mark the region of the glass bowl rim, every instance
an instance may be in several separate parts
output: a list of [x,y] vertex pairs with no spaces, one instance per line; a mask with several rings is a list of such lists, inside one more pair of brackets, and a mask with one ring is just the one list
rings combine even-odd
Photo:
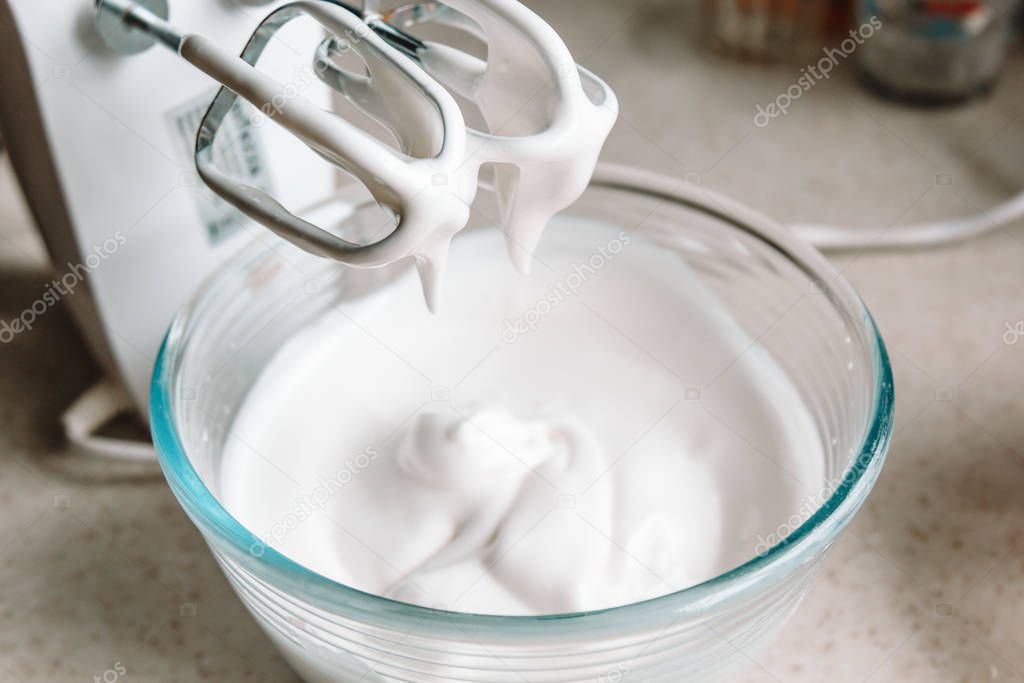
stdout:
[[636,623],[643,617],[700,615],[761,585],[761,578],[786,576],[830,545],[869,494],[884,461],[892,437],[894,404],[893,378],[887,351],[873,318],[853,288],[820,253],[783,226],[729,198],[653,172],[616,164],[599,163],[590,186],[627,191],[675,202],[711,216],[761,239],[819,283],[829,283],[828,293],[835,307],[862,319],[874,364],[873,409],[860,449],[829,498],[782,541],[744,563],[698,584],[642,601],[592,611],[528,616],[479,614],[411,604],[368,593],[325,577],[264,545],[256,535],[237,521],[219,502],[194,470],[180,439],[173,413],[173,393],[175,365],[188,346],[185,332],[218,282],[244,263],[267,255],[267,247],[258,240],[233,256],[212,273],[173,320],[158,353],[151,384],[150,425],[160,465],[178,501],[204,535],[211,532],[226,542],[231,555],[274,587],[286,586],[289,592],[306,596],[340,613],[351,613],[383,625],[422,624],[428,626],[503,630],[526,628],[527,634],[539,624],[569,623],[575,628],[605,630]]

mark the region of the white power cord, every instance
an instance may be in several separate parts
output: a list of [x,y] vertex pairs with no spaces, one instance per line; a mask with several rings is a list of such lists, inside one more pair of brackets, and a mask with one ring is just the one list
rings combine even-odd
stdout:
[[806,224],[795,224],[791,226],[797,234],[818,248],[824,250],[871,249],[906,249],[931,247],[963,241],[979,236],[1024,217],[1024,192],[1009,200],[975,216],[921,224],[892,227],[879,234],[868,228]]
[[95,431],[117,415],[131,410],[133,405],[129,396],[119,384],[105,377],[83,393],[62,414],[61,421],[66,437],[70,443],[83,453],[93,456],[129,462],[154,462],[157,456],[153,445],[147,441],[131,440],[97,435]]

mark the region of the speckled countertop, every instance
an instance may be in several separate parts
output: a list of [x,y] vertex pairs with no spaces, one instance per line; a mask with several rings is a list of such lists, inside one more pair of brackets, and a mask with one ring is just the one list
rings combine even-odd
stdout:
[[[964,245],[916,253],[841,255],[833,260],[860,291],[877,319],[892,355],[897,385],[897,432],[886,469],[869,501],[836,545],[806,599],[775,646],[754,661],[743,683],[893,681],[1024,681],[1024,346],[1005,330],[1024,317],[1024,226],[1018,222]],[[532,3],[561,31],[580,61],[609,80],[622,101],[622,117],[604,156],[682,176],[688,174],[784,221],[830,221],[878,227],[975,212],[1024,187],[1024,59],[1016,53],[994,97],[965,107],[939,111],[911,110],[876,99],[858,87],[848,64],[800,98],[788,114],[759,129],[753,123],[755,106],[771,101],[795,79],[795,67],[753,67],[711,57],[692,40],[694,18],[675,1],[632,3],[601,0],[548,0]],[[38,327],[0,350],[0,683],[90,681],[123,668],[128,681],[291,681],[295,679],[227,586],[197,533],[157,476],[129,477],[67,455],[56,424],[60,411],[98,375],[65,311],[59,307],[41,318]],[[0,163],[0,316],[6,319],[39,296],[49,279],[44,253],[26,215],[7,163]]]

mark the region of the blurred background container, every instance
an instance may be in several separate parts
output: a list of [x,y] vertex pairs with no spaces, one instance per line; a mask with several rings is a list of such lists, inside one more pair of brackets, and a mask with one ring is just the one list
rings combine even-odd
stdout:
[[816,60],[823,50],[847,38],[850,31],[869,24],[882,26],[867,40],[858,43],[856,59],[865,82],[884,95],[908,102],[938,104],[964,101],[991,88],[1001,72],[1020,6],[1020,0],[702,0],[703,34],[717,53],[746,61],[799,63]]
[[713,48],[724,54],[746,60],[772,62],[805,59],[820,51],[834,35],[843,34],[853,19],[852,0],[703,0],[703,18],[705,33]]
[[1002,70],[1019,0],[860,0],[857,10],[857,21],[862,22],[873,16],[881,21],[883,28],[857,52],[862,71],[868,82],[886,94],[904,100],[926,103],[940,103],[962,101],[991,88]]

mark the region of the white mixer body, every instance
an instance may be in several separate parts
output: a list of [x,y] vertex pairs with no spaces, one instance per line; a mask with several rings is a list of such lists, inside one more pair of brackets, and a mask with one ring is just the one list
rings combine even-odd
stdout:
[[[78,283],[64,299],[104,368],[127,388],[140,414],[145,416],[153,361],[171,318],[209,272],[260,228],[201,184],[195,171],[193,152],[199,122],[218,86],[165,49],[152,49],[127,59],[107,48],[93,29],[94,0],[0,0],[0,80],[6,87],[0,102],[0,126],[26,197],[49,250],[58,279],[67,274]],[[223,161],[240,180],[272,192],[291,206],[301,207],[325,198],[335,186],[337,174],[329,167],[309,169],[307,148],[294,139],[271,136],[241,113],[228,123],[231,133]],[[195,1],[172,3],[173,19],[198,28],[226,49],[239,51],[265,13],[280,2],[257,7],[237,2]],[[281,41],[300,46],[315,45],[323,36],[314,25],[296,25]],[[304,56],[293,50],[290,54],[268,54],[266,68],[293,74]],[[302,175],[289,171],[305,163]]]

